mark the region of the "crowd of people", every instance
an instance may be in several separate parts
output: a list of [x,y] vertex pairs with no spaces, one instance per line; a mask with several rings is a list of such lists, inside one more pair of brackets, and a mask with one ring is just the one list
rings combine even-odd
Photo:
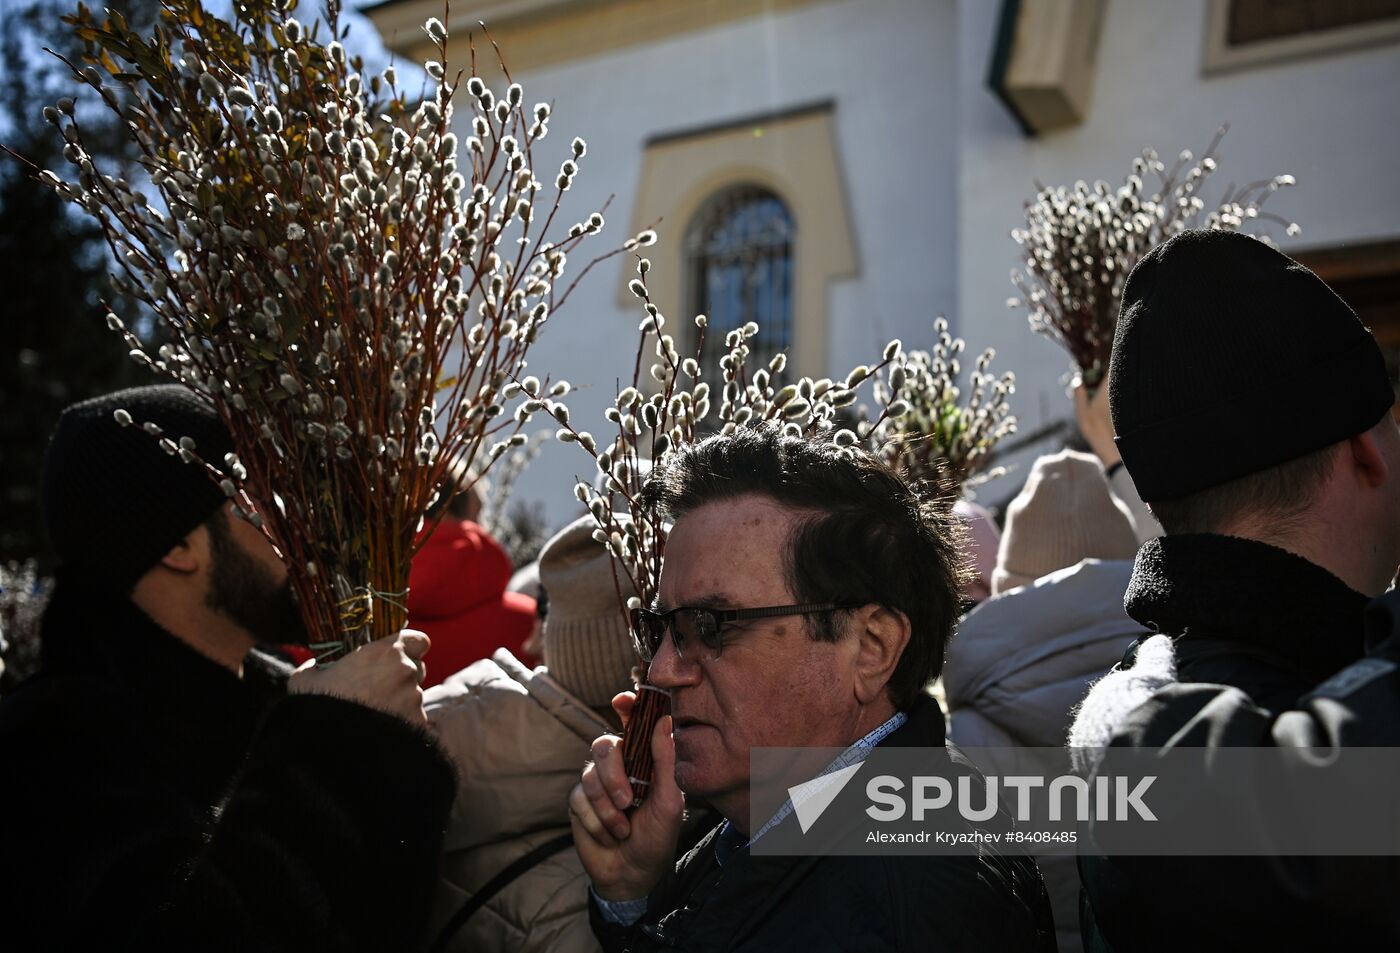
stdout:
[[[1039,857],[990,845],[977,854],[765,856],[752,847],[777,827],[799,823],[790,803],[761,825],[750,816],[753,748],[919,749],[939,770],[973,776],[981,767],[959,749],[1185,750],[1205,766],[1222,746],[1391,746],[1400,743],[1400,650],[1389,589],[1400,565],[1400,431],[1391,412],[1396,396],[1377,343],[1348,306],[1308,270],[1258,239],[1222,231],[1185,231],[1149,253],[1127,279],[1108,381],[1074,393],[1086,453],[1064,450],[1038,459],[1001,525],[968,504],[952,511],[866,452],[757,425],[713,436],[672,454],[649,473],[642,500],[669,525],[658,603],[622,613],[612,560],[586,514],[556,534],[533,567],[516,567],[474,521],[470,494],[453,497],[413,564],[408,630],[324,666],[310,661],[287,571],[271,546],[203,475],[113,422],[116,407],[212,450],[231,447],[212,409],[175,385],[127,390],[69,407],[52,438],[41,483],[47,527],[61,565],[43,624],[43,671],[0,700],[4,858],[0,868],[5,949],[378,950],[896,950],[1099,951],[1390,948],[1400,941],[1399,872],[1386,858],[1116,856],[1087,843],[1077,857]],[[653,730],[651,790],[637,806],[618,737],[634,709],[639,642],[651,686],[670,695],[670,712]],[[1221,789],[1219,802],[1243,820],[1268,790]]]

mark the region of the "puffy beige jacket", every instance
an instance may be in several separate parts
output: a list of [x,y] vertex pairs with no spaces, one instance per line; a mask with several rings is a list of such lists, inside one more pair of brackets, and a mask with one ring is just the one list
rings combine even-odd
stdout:
[[[505,867],[540,844],[568,831],[567,798],[589,756],[591,741],[611,729],[603,719],[567,693],[541,669],[531,671],[503,648],[490,659],[477,662],[426,692],[425,703],[431,724],[458,768],[460,785],[445,841],[444,868],[429,929],[433,937],[460,906]],[[569,847],[541,861],[488,901],[458,932],[448,950],[477,953],[500,951],[599,951],[588,924],[588,881],[575,851]]]

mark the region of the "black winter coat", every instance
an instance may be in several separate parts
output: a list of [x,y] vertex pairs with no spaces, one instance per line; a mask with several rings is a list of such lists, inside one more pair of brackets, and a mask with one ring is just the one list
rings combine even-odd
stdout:
[[[1400,745],[1400,679],[1386,662],[1377,677],[1351,677],[1334,682],[1346,689],[1334,694],[1321,686],[1341,670],[1370,676],[1377,659],[1362,660],[1367,645],[1366,599],[1327,571],[1297,556],[1258,542],[1216,535],[1170,536],[1151,541],[1139,553],[1125,608],[1136,621],[1175,640],[1178,683],[1159,690],[1118,726],[1111,745],[1171,752],[1210,765],[1213,750],[1231,746],[1320,748]],[[1085,949],[1109,952],[1226,950],[1400,949],[1400,869],[1392,858],[1095,856],[1090,852],[1079,858],[1087,905],[1083,912]],[[1291,792],[1239,788],[1239,775],[1220,790],[1201,792],[1214,817],[1237,811],[1234,830],[1264,826],[1262,811]],[[1400,655],[1383,616],[1373,639],[1380,651]]]
[[[725,951],[978,951],[1054,953],[1055,947],[1053,921],[1043,880],[1030,857],[999,854],[988,847],[978,856],[755,856],[742,846],[720,863],[714,846],[724,827],[721,823],[678,862],[676,872],[650,895],[647,913],[630,929],[605,921],[595,902],[590,905],[594,932],[608,953],[652,951],[670,949],[707,953]],[[944,747],[944,722],[936,701],[924,697],[910,713],[909,721],[882,742],[882,746]],[[850,786],[821,820],[855,816],[856,808],[843,812],[838,805],[857,785]],[[796,823],[795,815],[782,823]]]
[[15,953],[32,950],[391,951],[416,949],[435,881],[442,834],[455,787],[455,774],[430,737],[392,716],[327,696],[285,695],[286,666],[256,652],[248,657],[241,680],[161,629],[126,599],[109,598],[61,576],[43,622],[46,670],[0,701],[0,947]]

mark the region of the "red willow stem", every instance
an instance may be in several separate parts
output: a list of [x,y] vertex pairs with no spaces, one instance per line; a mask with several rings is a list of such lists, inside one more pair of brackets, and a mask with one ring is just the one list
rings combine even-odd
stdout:
[[624,765],[633,789],[633,807],[638,806],[645,800],[653,780],[654,762],[651,742],[657,723],[670,712],[670,697],[668,693],[651,685],[645,665],[640,681],[636,701],[623,734],[622,743]]

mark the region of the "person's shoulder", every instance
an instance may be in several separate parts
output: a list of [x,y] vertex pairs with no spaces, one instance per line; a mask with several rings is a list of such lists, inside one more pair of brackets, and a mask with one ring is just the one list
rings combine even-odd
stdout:
[[827,857],[819,866],[821,877],[834,880],[850,880],[853,889],[877,894],[883,892],[917,895],[936,887],[943,893],[980,894],[1009,896],[1039,892],[1040,879],[1035,863],[1029,857],[985,848],[978,853],[917,855],[890,853]]
[[582,716],[588,730],[582,736],[586,742],[608,730],[608,725],[566,692],[542,669],[530,669],[513,656],[508,649],[500,648],[489,658],[479,660],[423,693],[425,709],[432,721],[462,717],[516,720],[564,720],[573,726]]
[[1075,564],[1052,572],[1037,582],[1044,584],[1037,587],[1072,595],[1077,598],[1084,597],[1097,597],[1109,601],[1121,614],[1124,594],[1131,580],[1134,564],[1133,559],[1108,559],[1086,558]]
[[[48,676],[41,673],[0,698],[0,750],[3,754],[6,782],[0,785],[0,802],[8,805],[27,804],[36,811],[53,807],[73,789],[107,773],[130,768],[125,759],[136,759],[141,748],[141,732],[131,700],[123,698],[101,679],[84,675]],[[13,819],[7,808],[0,811]]]
[[1249,745],[1265,743],[1265,735],[1273,715],[1246,691],[1231,685],[1203,682],[1180,682],[1160,687],[1117,725],[1111,744],[1136,748]]
[[[828,857],[819,862],[812,875],[835,891],[832,902],[866,910],[877,910],[908,928],[927,933],[929,940],[948,943],[949,949],[960,949],[954,934],[999,949],[1029,949],[1039,932],[1051,929],[1045,914],[1048,902],[1043,881],[1034,862],[1028,857],[985,850],[978,855],[879,855]],[[1015,945],[1008,947],[995,944],[1013,941]]]
[[440,684],[425,691],[425,705],[429,706],[472,695],[479,695],[494,691],[502,691],[519,694],[525,694],[525,687],[492,658],[484,658],[476,661],[445,679]]
[[1074,616],[1107,612],[1128,621],[1123,605],[1124,595],[1132,575],[1132,560],[1105,560],[1089,558],[1047,574],[1027,585],[1001,593],[978,606],[964,621],[970,622],[976,619],[987,625],[1000,625],[1010,617],[1022,624],[1046,625],[1040,616],[1047,611]]
[[[77,672],[58,674],[40,672],[0,698],[0,737],[9,742],[36,735],[48,737],[59,735],[72,739],[74,731],[90,725],[96,732],[130,721],[131,709],[128,699],[123,699],[110,680],[95,672]],[[12,750],[7,743],[3,749]]]
[[433,724],[466,719],[472,721],[484,720],[488,721],[529,719],[540,706],[533,698],[529,686],[529,675],[520,678],[520,673],[507,670],[493,657],[474,662],[424,693],[424,708]]
[[425,693],[425,710],[435,735],[470,785],[472,777],[494,786],[502,772],[539,776],[551,775],[566,764],[575,775],[595,734],[584,737],[559,718],[559,712],[551,711],[531,689],[535,675],[527,670],[509,671],[492,658],[479,661]]

